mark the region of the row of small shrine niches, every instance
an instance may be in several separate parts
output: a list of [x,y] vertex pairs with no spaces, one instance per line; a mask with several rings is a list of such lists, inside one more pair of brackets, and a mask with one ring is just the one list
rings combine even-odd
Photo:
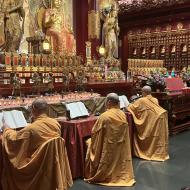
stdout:
[[155,34],[171,32],[175,32],[186,31],[190,30],[190,23],[188,22],[183,22],[185,23],[179,22],[175,23],[173,23],[165,25],[159,26],[155,26],[143,28],[138,28],[130,30],[129,31],[127,35],[130,36],[144,35],[151,34],[152,32],[152,34],[156,33]]
[[184,35],[186,34],[177,34],[179,35],[174,35],[172,36],[166,35],[162,37],[159,36],[151,37],[138,38],[132,39],[128,38],[128,44],[132,46],[132,45],[136,47],[142,46],[141,47],[148,45],[149,46],[158,46],[165,45],[169,46],[178,44],[181,45],[188,45],[190,41],[190,34]]
[[[188,66],[190,62],[190,58],[178,58],[172,57],[174,58],[165,58],[164,61],[164,67],[169,68],[167,69],[172,69],[174,67],[179,70],[181,70],[183,67],[187,67]],[[157,59],[156,57],[155,60]],[[136,57],[135,59],[137,59]],[[146,57],[145,59],[147,59]]]
[[139,59],[128,59],[128,68],[136,68],[140,67],[144,68],[142,67],[150,68],[155,67],[155,68],[159,67],[163,67],[164,64],[164,60],[155,60]]
[[22,54],[7,52],[0,52],[0,63],[3,64],[8,65],[12,65],[16,66],[19,65],[24,67],[25,66],[40,66],[55,67],[60,66],[60,67],[77,65],[81,65],[82,61],[83,61],[81,56],[69,56],[53,54],[48,55],[44,54]]
[[158,47],[153,46],[149,47],[139,47],[141,48],[134,47],[130,47],[129,45],[129,52],[130,56],[135,56],[139,55],[144,56],[148,54],[149,55],[154,55],[159,54],[161,57],[164,56],[169,53],[169,55],[181,54],[183,57],[183,55],[187,55],[188,53],[188,45],[186,44],[181,44],[180,46],[174,45],[176,44],[171,44],[169,47],[167,46],[162,45]]
[[176,69],[177,70],[181,70],[185,67],[188,67],[190,60],[188,59],[165,59],[164,67],[168,68],[170,71],[174,66]]

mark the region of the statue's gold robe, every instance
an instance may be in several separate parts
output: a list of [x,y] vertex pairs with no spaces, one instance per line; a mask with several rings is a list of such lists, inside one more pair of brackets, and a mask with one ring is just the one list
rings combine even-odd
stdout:
[[49,118],[45,115],[41,115],[36,121],[18,132],[11,129],[5,129],[2,142],[4,151],[3,154],[4,163],[3,164],[3,173],[2,182],[3,190],[66,190],[73,184],[70,170],[68,162],[66,150],[64,144],[64,140],[60,137],[61,133],[61,128],[58,122],[54,119]]
[[135,156],[146,160],[163,161],[169,159],[168,150],[168,116],[167,111],[160,106],[159,105],[158,100],[150,95],[148,95],[148,96],[140,98],[133,103],[128,106],[128,110],[133,116],[134,122],[136,126],[136,128],[134,134],[134,145],[133,143],[134,152]]
[[85,181],[102,185],[111,186],[131,186],[135,183],[132,165],[131,153],[129,133],[129,129],[124,112],[116,108],[112,108],[102,114],[97,121],[93,127],[91,140],[88,143],[88,148],[85,163]]

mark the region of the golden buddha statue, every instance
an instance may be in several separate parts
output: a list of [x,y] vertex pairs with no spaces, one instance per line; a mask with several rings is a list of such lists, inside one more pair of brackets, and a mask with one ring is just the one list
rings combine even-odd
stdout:
[[76,43],[73,32],[73,30],[70,24],[68,24],[68,28],[66,38],[66,45],[67,53],[74,55],[73,54],[75,55],[76,53],[75,47]]
[[[0,47],[1,49],[6,51],[9,52],[15,52],[20,49],[19,48],[22,36],[22,34],[24,31],[23,27],[25,14],[23,8],[23,0],[5,0],[1,2],[0,3]],[[20,25],[20,21],[22,21],[22,26]]]
[[161,52],[160,50],[161,54],[163,54],[165,53],[165,46],[161,46]]
[[175,53],[176,51],[176,47],[177,46],[173,45],[171,47],[171,53]]
[[188,45],[184,44],[182,46],[182,52],[187,52],[187,46]]
[[137,49],[135,47],[133,50],[133,55],[136,56],[137,54]]
[[151,54],[155,54],[156,52],[155,47],[152,47],[151,50]]
[[51,3],[51,7],[45,10],[44,17],[44,22],[45,35],[50,38],[51,46],[52,44],[53,53],[65,54],[66,53],[73,54],[75,50],[75,41],[73,33],[72,28],[69,24],[65,22],[64,9],[63,4],[64,4],[63,0],[52,0]]
[[145,55],[146,54],[146,50],[143,46],[142,51],[142,55]]
[[52,0],[52,7],[48,9],[46,9],[44,19],[44,26],[46,31],[46,35],[50,37],[50,41],[52,41],[53,51],[55,53],[62,53],[65,51],[66,47],[66,40],[65,36],[66,32],[64,21],[64,14],[62,4],[63,3],[62,0]]

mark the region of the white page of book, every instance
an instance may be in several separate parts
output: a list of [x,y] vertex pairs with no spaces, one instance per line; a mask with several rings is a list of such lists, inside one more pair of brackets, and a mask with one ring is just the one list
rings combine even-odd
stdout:
[[120,105],[120,109],[128,107],[129,103],[129,102],[126,96],[124,95],[120,96],[119,95]]
[[0,112],[0,130],[2,128],[3,124],[3,112]]
[[67,108],[70,112],[70,115],[71,119],[81,116],[80,115],[77,105],[76,107],[76,103],[68,103],[70,104],[66,104],[66,110]]
[[66,104],[66,110],[67,108],[70,112],[70,118],[72,119],[83,116],[89,116],[88,110],[86,109],[85,105],[81,102],[74,102],[72,103]]
[[12,109],[11,113],[14,120],[17,128],[22,128],[27,126],[27,123],[25,118],[22,112],[23,111],[13,110]]
[[82,117],[83,116],[89,116],[88,110],[86,108],[84,104],[84,103],[81,102],[77,102],[77,106],[78,106]]
[[9,127],[13,129],[17,128],[17,126],[15,124],[14,120],[10,111],[7,111],[3,112],[3,117],[5,121],[5,122]]

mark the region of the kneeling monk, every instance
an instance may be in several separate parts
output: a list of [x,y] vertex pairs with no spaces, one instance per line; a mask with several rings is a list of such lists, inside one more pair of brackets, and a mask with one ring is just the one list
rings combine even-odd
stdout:
[[35,100],[32,104],[32,113],[34,120],[34,122],[23,129],[19,131],[14,130],[9,128],[5,123],[2,129],[4,129],[3,136],[3,169],[2,182],[3,190],[67,190],[72,184],[72,179],[70,170],[68,162],[66,150],[64,146],[64,140],[60,138],[61,132],[61,128],[58,122],[54,119],[50,118],[46,115],[47,107],[47,103],[44,99],[40,98]]
[[160,106],[159,107],[158,101],[156,98],[152,97],[151,92],[151,88],[148,86],[146,86],[142,88],[142,93],[143,97],[137,100],[133,103],[128,106],[128,110],[133,116],[134,121],[136,126],[136,129],[134,135],[134,154],[138,157],[146,160],[163,161],[169,159],[168,150],[168,118],[167,111]]
[[132,165],[131,152],[130,144],[129,131],[128,125],[126,119],[125,113],[119,109],[119,99],[118,94],[112,93],[107,95],[106,103],[107,111],[101,115],[95,124],[92,130],[92,138],[87,141],[88,147],[85,163],[85,181],[102,185],[111,186],[131,186],[135,183]]

